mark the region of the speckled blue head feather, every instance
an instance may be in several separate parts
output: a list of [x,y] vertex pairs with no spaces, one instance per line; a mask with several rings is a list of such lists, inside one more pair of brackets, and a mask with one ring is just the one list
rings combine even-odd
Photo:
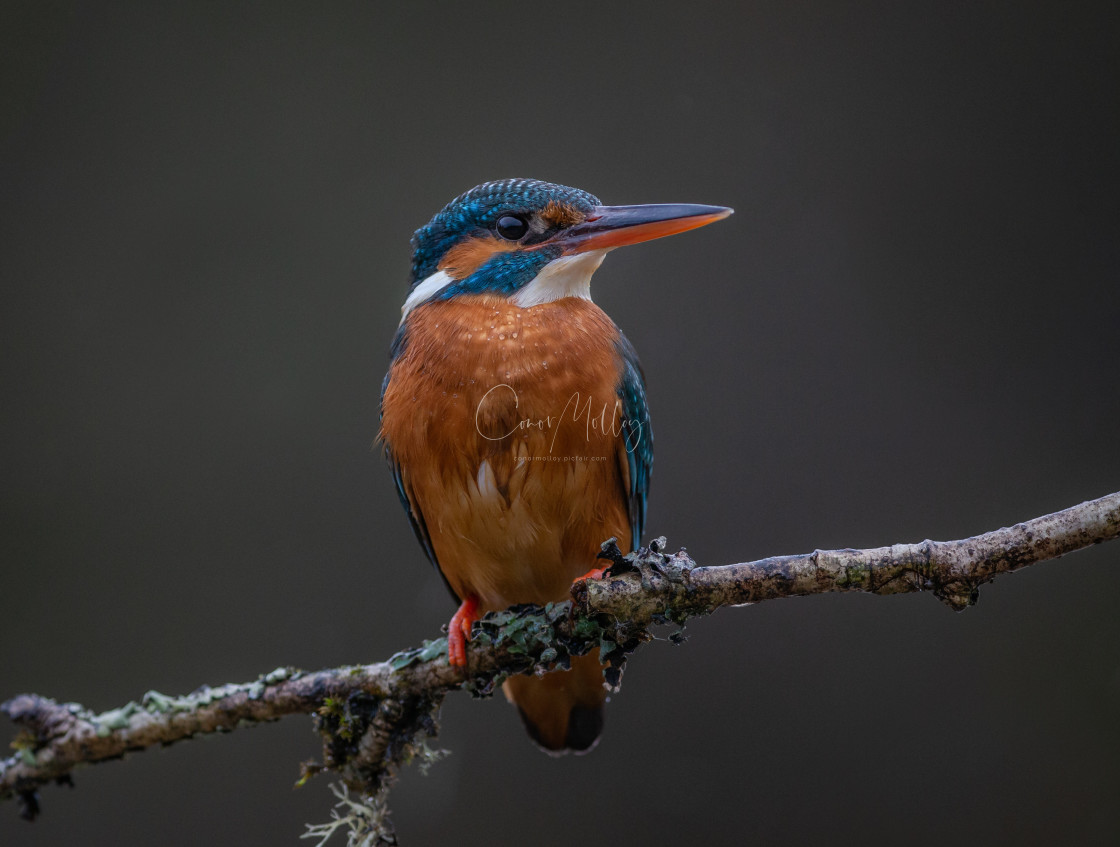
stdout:
[[415,232],[412,238],[413,257],[410,283],[412,287],[435,272],[441,258],[451,246],[471,234],[482,234],[490,230],[500,216],[510,213],[527,213],[541,208],[551,202],[565,203],[586,214],[601,202],[596,197],[583,190],[533,179],[512,178],[484,183],[462,194],[449,203],[424,226]]

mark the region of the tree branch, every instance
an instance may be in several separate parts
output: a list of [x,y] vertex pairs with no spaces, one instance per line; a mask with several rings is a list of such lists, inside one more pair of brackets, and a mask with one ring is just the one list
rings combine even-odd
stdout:
[[[337,771],[346,787],[338,795],[349,814],[308,834],[324,838],[344,823],[351,827],[351,843],[394,843],[384,799],[398,765],[415,758],[432,759],[425,741],[437,733],[436,713],[445,693],[464,688],[476,696],[489,696],[507,676],[517,673],[544,673],[568,666],[571,657],[600,647],[607,685],[618,688],[626,656],[651,637],[651,625],[683,622],[725,606],[835,591],[860,591],[882,594],[928,591],[957,611],[975,603],[979,586],[1000,574],[1120,536],[1120,492],[1049,515],[961,541],[919,543],[860,550],[823,551],[716,567],[699,567],[683,552],[664,554],[664,538],[624,558],[611,540],[602,554],[613,562],[603,580],[576,583],[570,602],[520,607],[489,615],[476,625],[468,655],[468,673],[447,665],[447,640],[442,638],[375,664],[342,667],[310,673],[282,667],[249,683],[202,688],[181,698],[150,691],[139,701],[97,715],[75,703],[61,704],[33,693],[16,696],[0,707],[22,730],[12,745],[16,753],[0,763],[0,799],[20,797],[25,818],[38,814],[37,788],[51,782],[68,782],[74,767],[121,757],[127,753],[297,713],[314,714],[324,741],[324,762],[304,766],[304,778],[321,770]],[[360,800],[349,799],[347,789],[360,793]]]

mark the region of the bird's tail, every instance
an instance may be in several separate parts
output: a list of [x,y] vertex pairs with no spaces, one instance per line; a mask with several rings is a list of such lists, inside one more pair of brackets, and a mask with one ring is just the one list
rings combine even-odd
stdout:
[[552,673],[539,677],[521,675],[509,678],[502,687],[509,701],[517,706],[528,733],[538,745],[547,752],[558,755],[573,751],[578,754],[590,751],[596,744],[602,731],[604,705],[607,693],[604,687],[598,649],[591,653],[571,658],[571,671]]

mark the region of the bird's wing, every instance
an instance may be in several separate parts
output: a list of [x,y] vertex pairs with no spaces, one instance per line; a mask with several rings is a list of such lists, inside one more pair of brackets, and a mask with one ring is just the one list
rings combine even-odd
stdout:
[[627,484],[632,549],[639,548],[645,521],[647,498],[653,458],[653,439],[646,397],[644,377],[636,352],[628,340],[620,333],[618,347],[623,363],[617,390],[622,409],[622,429],[623,439],[620,452],[624,480]]
[[[423,514],[413,495],[405,473],[395,459],[391,446],[387,441],[383,441],[384,455],[391,471],[398,495],[408,517],[413,530],[428,559],[440,574],[452,595],[458,601],[460,599],[451,587],[441,569],[433,547]],[[390,380],[390,372],[387,372],[382,384],[380,407],[380,416],[383,416],[383,405],[385,392]]]

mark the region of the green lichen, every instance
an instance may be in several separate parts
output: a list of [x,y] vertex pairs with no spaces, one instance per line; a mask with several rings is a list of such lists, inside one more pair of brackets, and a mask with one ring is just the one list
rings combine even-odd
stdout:
[[575,637],[590,640],[596,638],[600,634],[601,628],[598,623],[590,619],[583,618],[576,621],[572,631]]
[[151,689],[142,696],[141,703],[144,709],[151,713],[161,714],[173,712],[189,711],[200,702],[196,699],[172,697]]
[[448,651],[448,644],[446,639],[438,639],[431,641],[425,640],[421,647],[396,653],[386,661],[393,670],[400,670],[415,664],[430,661],[442,656],[446,656]]
[[298,671],[290,667],[279,667],[261,678],[264,683],[268,685],[272,685],[298,676]]
[[348,702],[327,696],[318,710],[323,725],[329,727],[331,732],[347,742],[353,741],[357,730],[357,719],[350,709]]
[[18,732],[14,739],[10,743],[10,747],[15,750],[20,752],[34,750],[39,744],[39,740],[37,736],[33,731],[24,729]]
[[142,710],[141,706],[133,700],[123,706],[103,713],[95,717],[93,721],[97,727],[97,736],[106,737],[114,731],[127,728],[132,717]]
[[868,580],[870,572],[866,566],[856,564],[845,568],[842,573],[836,581],[837,586],[842,589],[854,588],[865,585]]

